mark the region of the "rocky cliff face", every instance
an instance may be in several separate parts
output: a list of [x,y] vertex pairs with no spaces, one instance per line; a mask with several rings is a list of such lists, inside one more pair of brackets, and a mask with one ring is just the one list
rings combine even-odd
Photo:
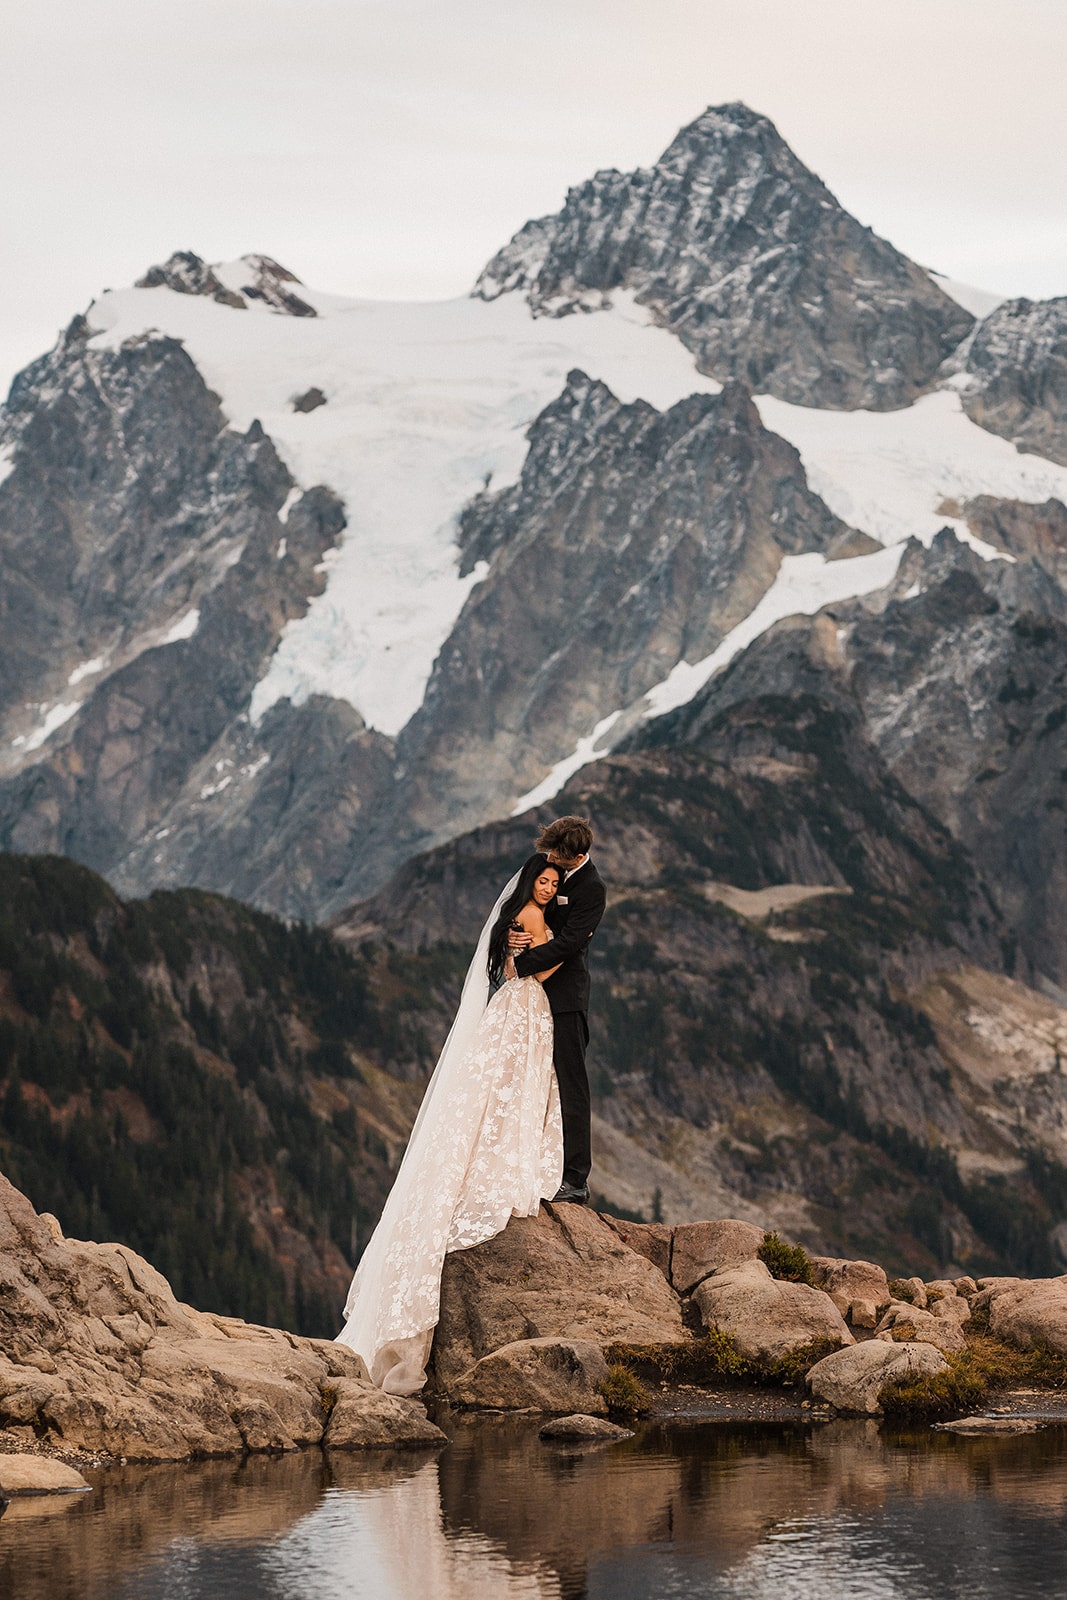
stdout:
[[296,294],[292,287],[302,280],[268,256],[257,254],[245,255],[227,269],[216,270],[193,252],[177,251],[163,264],[154,266],[136,283],[139,288],[167,287],[179,293],[205,296],[232,309],[247,309],[251,301],[280,314],[302,317],[317,316],[315,309]]
[[1067,529],[1060,504],[1032,507],[984,500],[967,510],[976,533],[1015,554],[1013,561],[983,561],[945,532],[927,552],[914,544],[890,589],[869,600],[846,602],[813,619],[792,619],[761,638],[699,697],[648,735],[657,742],[686,741],[706,722],[758,694],[788,698],[812,691],[856,715],[897,780],[947,826],[981,865],[1027,969],[1061,986],[1067,978],[1067,929],[1062,910],[1067,879],[1062,822],[1064,757],[1065,601],[1059,582]]
[[826,187],[798,160],[768,120],[739,103],[710,109],[680,132],[653,168],[625,174],[609,169],[570,191],[561,213],[529,223],[484,269],[474,292],[487,298],[521,290],[536,313],[556,316],[599,307],[615,290],[630,290],[693,351],[700,369],[720,379],[739,378],[753,388],[802,405],[876,409],[906,404],[931,382],[940,364],[965,336],[974,319],[937,287],[926,273],[844,211]]
[[[291,839],[303,820],[298,783],[284,777],[318,737],[314,708],[301,718],[286,704],[259,733],[248,724],[248,704],[284,629],[323,585],[322,557],[342,532],[345,517],[337,498],[321,487],[301,494],[258,423],[242,435],[227,428],[217,401],[177,340],[150,336],[115,351],[89,348],[87,326],[79,320],[51,354],[17,379],[3,421],[11,468],[0,487],[0,538],[5,568],[0,645],[0,841],[7,849],[64,852],[108,872],[116,883],[213,881],[252,896],[262,876],[296,869],[278,904],[306,914],[308,873]],[[361,795],[381,784],[389,769],[390,745],[342,707],[344,761],[330,765],[338,818],[359,812]],[[266,784],[258,777],[274,758],[279,766]],[[274,827],[264,834],[260,794]],[[317,835],[311,854],[328,844]]]
[[663,414],[644,402],[624,406],[603,384],[575,371],[561,397],[535,421],[521,477],[514,487],[480,497],[466,510],[459,529],[465,565],[485,562],[487,575],[470,596],[435,666],[423,705],[397,744],[403,773],[397,801],[416,839],[437,840],[508,808],[600,720],[636,703],[679,662],[706,657],[770,588],[784,554],[832,550],[851,533],[810,490],[796,450],[764,428],[745,390],[732,384],[719,397],[695,396]]
[[964,409],[978,424],[1016,443],[1021,450],[1032,451],[1061,463],[1067,463],[1067,297],[1036,302],[1021,298],[1005,302],[980,323],[969,346],[965,369],[969,382],[963,390]]

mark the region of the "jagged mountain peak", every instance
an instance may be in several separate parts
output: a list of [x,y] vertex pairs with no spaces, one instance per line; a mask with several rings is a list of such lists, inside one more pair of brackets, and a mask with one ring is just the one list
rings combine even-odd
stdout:
[[313,317],[318,314],[314,308],[294,292],[290,286],[302,282],[297,276],[272,258],[260,253],[246,254],[233,263],[211,265],[192,251],[175,251],[165,263],[153,266],[135,283],[137,288],[167,287],[175,292],[205,297],[235,309],[247,309],[250,302],[256,302],[277,313],[301,317]]
[[628,289],[693,352],[699,369],[722,381],[732,377],[794,403],[841,409],[887,409],[907,404],[932,383],[941,365],[967,334],[975,320],[914,263],[846,212],[819,178],[797,158],[770,120],[741,103],[709,108],[677,134],[655,165],[626,174],[607,168],[570,190],[560,213],[528,223],[483,270],[472,292],[483,300],[523,291],[535,316],[558,316],[605,307],[614,291]]

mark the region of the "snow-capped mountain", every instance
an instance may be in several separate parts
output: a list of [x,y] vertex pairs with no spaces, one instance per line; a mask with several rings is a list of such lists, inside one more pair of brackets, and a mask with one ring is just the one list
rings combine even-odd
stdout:
[[601,306],[616,290],[627,289],[693,352],[698,369],[802,405],[882,409],[906,404],[931,385],[939,367],[972,327],[973,317],[915,264],[844,211],[824,184],[799,161],[768,120],[739,103],[709,110],[679,133],[654,167],[627,174],[604,170],[570,192],[560,214],[530,222],[484,269],[475,292],[487,298],[522,291],[534,313],[556,317]]
[[[530,224],[487,266],[471,296],[445,303],[387,304],[318,294],[265,255],[214,266],[181,251],[129,289],[102,294],[53,350],[16,379],[0,428],[0,842],[10,848],[67,852],[104,871],[124,892],[196,882],[302,917],[330,914],[373,887],[415,850],[551,797],[583,765],[723,681],[721,670],[786,618],[881,594],[907,610],[950,567],[993,589],[1037,556],[1010,543],[1001,502],[1029,508],[1066,500],[1064,301],[1002,304],[934,277],[849,217],[762,117],[734,105],[705,112],[648,171],[600,174],[572,191],[559,215]],[[1060,566],[1046,550],[1025,602],[1056,613]],[[950,667],[928,662],[928,681],[972,671],[966,651]],[[1050,512],[1030,539],[1057,548],[1059,524]]]

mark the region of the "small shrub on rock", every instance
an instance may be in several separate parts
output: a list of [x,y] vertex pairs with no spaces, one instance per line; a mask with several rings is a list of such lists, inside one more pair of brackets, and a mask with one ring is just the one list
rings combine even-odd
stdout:
[[1020,1386],[1067,1390],[1067,1358],[1044,1347],[1027,1350],[1017,1349],[985,1334],[969,1335],[966,1349],[947,1355],[948,1369],[932,1376],[918,1376],[888,1385],[879,1398],[886,1417],[900,1422],[949,1420],[973,1411],[993,1392]]
[[914,1292],[911,1285],[905,1280],[890,1279],[888,1286],[893,1299],[910,1304],[914,1304]]
[[812,1287],[816,1286],[812,1265],[809,1256],[802,1246],[790,1244],[783,1240],[777,1232],[768,1232],[758,1250],[758,1255],[776,1279],[804,1284]]
[[606,1377],[598,1386],[598,1391],[604,1399],[611,1414],[633,1417],[645,1414],[649,1410],[650,1399],[644,1386],[628,1367],[620,1363],[610,1366]]
[[832,1340],[818,1339],[781,1357],[766,1368],[762,1376],[762,1381],[785,1387],[801,1384],[810,1369],[821,1359],[839,1348],[838,1344]]

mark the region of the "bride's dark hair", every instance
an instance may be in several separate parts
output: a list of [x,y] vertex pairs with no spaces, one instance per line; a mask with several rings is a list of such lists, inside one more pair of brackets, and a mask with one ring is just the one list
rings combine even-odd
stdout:
[[517,914],[532,899],[533,885],[546,867],[550,867],[562,878],[561,870],[547,860],[545,853],[535,852],[523,865],[516,888],[505,900],[490,935],[487,965],[487,970],[490,983],[495,987],[502,981],[508,953],[508,933],[510,924]]

